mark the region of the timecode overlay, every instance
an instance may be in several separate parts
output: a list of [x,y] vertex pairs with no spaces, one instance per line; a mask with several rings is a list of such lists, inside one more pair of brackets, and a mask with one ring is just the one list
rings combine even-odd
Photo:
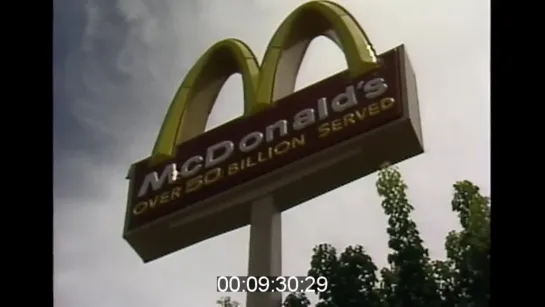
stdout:
[[327,278],[321,276],[316,278],[309,276],[217,276],[217,291],[220,292],[301,292],[323,292],[328,289],[329,283]]

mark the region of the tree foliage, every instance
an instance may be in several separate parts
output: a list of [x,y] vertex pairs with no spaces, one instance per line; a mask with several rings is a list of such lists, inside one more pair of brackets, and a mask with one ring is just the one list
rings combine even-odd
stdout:
[[223,297],[222,297],[216,301],[217,306],[220,307],[238,307],[242,306],[238,302],[231,299],[231,297],[227,296]]
[[[387,232],[389,236],[388,246],[391,250],[387,257],[388,267],[379,270],[361,245],[349,246],[339,255],[334,247],[329,244],[321,244],[315,247],[308,276],[323,276],[328,278],[330,286],[326,291],[318,294],[319,301],[315,307],[482,307],[489,306],[490,296],[490,203],[488,198],[480,194],[479,188],[467,180],[454,183],[454,195],[451,203],[452,209],[458,215],[462,228],[459,232],[451,231],[445,239],[446,260],[431,260],[418,231],[417,226],[410,216],[413,207],[406,196],[407,187],[399,171],[393,167],[385,167],[380,171],[376,185],[378,192],[382,199],[382,207],[388,218]],[[304,293],[292,293],[285,299],[284,307],[309,307],[310,303]]]

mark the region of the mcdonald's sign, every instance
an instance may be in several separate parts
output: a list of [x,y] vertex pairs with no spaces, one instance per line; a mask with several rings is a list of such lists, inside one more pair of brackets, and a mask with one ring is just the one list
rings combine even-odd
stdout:
[[[218,42],[205,52],[187,74],[172,101],[150,156],[131,165],[128,177],[130,181],[124,231],[124,237],[146,262],[209,238],[249,224],[251,200],[271,194],[281,209],[285,210],[375,171],[384,162],[396,163],[423,152],[415,77],[404,47],[399,46],[378,56],[359,23],[344,8],[330,1],[312,1],[301,5],[284,20],[272,37],[260,66],[250,47],[238,39],[229,39]],[[322,35],[329,37],[344,51],[348,69],[294,93],[295,80],[305,53],[312,39]],[[208,115],[225,81],[234,73],[242,74],[244,97],[244,115],[210,131],[204,132]]]

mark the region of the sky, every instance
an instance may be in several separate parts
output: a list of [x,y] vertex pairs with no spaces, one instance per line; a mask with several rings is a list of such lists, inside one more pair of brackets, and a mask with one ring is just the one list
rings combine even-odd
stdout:
[[[169,104],[187,71],[207,48],[221,39],[235,37],[246,41],[261,60],[269,39],[283,19],[303,1],[226,0],[54,0],[54,302],[57,307],[147,307],[214,306],[221,293],[216,293],[216,275],[247,275],[249,227],[238,229],[145,264],[122,238],[122,231],[128,184],[125,178],[130,164],[149,155]],[[480,0],[346,0],[338,2],[349,10],[364,28],[379,53],[402,44],[406,46],[417,76],[425,153],[398,164],[409,187],[409,196],[415,209],[412,215],[433,258],[444,258],[444,238],[450,230],[460,228],[456,216],[451,210],[452,183],[466,178],[479,185],[487,196],[490,191],[490,37],[490,1]],[[340,249],[352,244],[362,244],[380,267],[386,264],[387,246],[386,219],[375,189],[376,172],[282,213],[283,248],[283,275],[306,275],[313,246],[324,241]],[[346,68],[344,56],[335,44],[325,38],[317,38],[310,47],[297,80],[297,90]],[[235,75],[227,81],[209,118],[208,128],[217,126],[242,114],[242,88],[240,76]],[[245,294],[232,294],[241,303],[245,302]]]

